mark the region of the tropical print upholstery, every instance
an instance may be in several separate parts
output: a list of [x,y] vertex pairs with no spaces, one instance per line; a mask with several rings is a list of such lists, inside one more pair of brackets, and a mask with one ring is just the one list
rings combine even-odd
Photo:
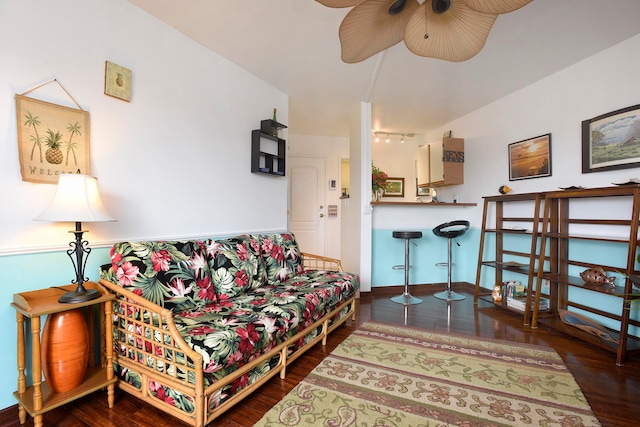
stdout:
[[111,249],[111,265],[102,268],[101,276],[154,303],[171,310],[182,310],[203,305],[215,297],[206,260],[206,244],[202,241],[196,240],[183,242],[173,241],[123,242],[115,244]]
[[[205,387],[248,363],[315,322],[353,295],[357,281],[354,275],[341,272],[324,273],[315,271],[296,276],[293,281],[276,285],[268,285],[247,291],[244,295],[230,299],[219,299],[217,303],[207,305],[204,309],[190,310],[174,314],[174,321],[182,337],[188,345],[204,356]],[[228,387],[227,391],[219,396],[219,403],[251,382],[250,375],[246,375]],[[291,351],[305,344],[305,340],[300,340]]]
[[[241,294],[248,290],[262,286],[266,281],[266,274],[265,265],[259,247],[260,243],[258,238],[246,235],[210,242],[207,249],[209,266],[211,273],[211,278],[217,296],[233,297]],[[216,302],[212,298],[206,302]]]
[[260,249],[266,266],[267,276],[267,283],[272,284],[284,282],[302,272],[303,271],[302,256],[294,235],[291,233],[284,233],[282,234],[272,234],[256,236],[260,243]]
[[[209,386],[271,350],[324,317],[354,295],[359,286],[358,277],[348,272],[304,270],[302,257],[293,233],[259,235],[242,235],[224,239],[162,242],[124,242],[114,245],[111,251],[112,264],[101,267],[101,277],[172,311],[174,324],[185,343],[203,357],[204,385]],[[184,359],[184,354],[177,350],[165,350],[164,360],[147,357],[137,349],[155,353],[155,348],[170,344],[171,338],[160,330],[152,334],[148,328],[135,326],[123,316],[115,316],[114,349],[123,357],[160,372],[170,366],[172,360]],[[149,395],[190,414],[195,404],[190,397],[157,381],[142,384],[140,374],[133,369],[126,369],[116,366],[116,376],[139,389],[145,387]],[[280,352],[229,384],[208,401],[210,408],[217,407],[234,394],[257,381],[279,362]],[[287,348],[290,353],[310,342],[322,332],[319,326]],[[125,300],[114,302],[114,313],[131,312]],[[176,371],[176,376],[193,384],[194,379]],[[135,318],[156,315],[145,312],[133,314]],[[336,315],[332,322],[346,314],[346,308],[344,313]]]

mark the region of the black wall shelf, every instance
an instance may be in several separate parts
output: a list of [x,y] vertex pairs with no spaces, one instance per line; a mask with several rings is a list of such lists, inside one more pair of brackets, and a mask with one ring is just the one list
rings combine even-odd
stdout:
[[252,131],[251,170],[251,172],[277,176],[285,176],[286,166],[286,141],[278,136],[279,130],[288,127],[271,119],[261,121],[260,129]]

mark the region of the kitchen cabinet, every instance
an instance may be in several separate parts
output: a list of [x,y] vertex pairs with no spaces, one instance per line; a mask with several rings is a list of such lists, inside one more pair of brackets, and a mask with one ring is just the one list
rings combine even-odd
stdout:
[[418,189],[433,187],[464,184],[464,139],[458,138],[445,137],[441,140],[432,143],[426,144],[418,148],[416,163],[416,174],[418,182]]

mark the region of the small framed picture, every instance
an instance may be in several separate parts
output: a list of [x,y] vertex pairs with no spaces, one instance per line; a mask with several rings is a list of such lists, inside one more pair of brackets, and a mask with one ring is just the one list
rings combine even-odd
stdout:
[[582,173],[587,173],[638,167],[640,163],[640,104],[608,113],[582,122]]
[[389,177],[386,182],[386,188],[384,192],[384,197],[404,197],[404,178],[393,178]]
[[131,98],[132,74],[131,70],[128,69],[109,61],[105,61],[105,79],[104,94],[130,102]]
[[551,133],[513,143],[508,145],[509,161],[509,181],[551,176]]

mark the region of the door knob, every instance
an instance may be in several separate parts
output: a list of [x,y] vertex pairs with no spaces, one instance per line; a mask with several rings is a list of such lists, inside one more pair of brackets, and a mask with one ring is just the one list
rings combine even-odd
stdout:
[[319,216],[322,218],[323,216],[324,218],[324,214],[322,212]]

